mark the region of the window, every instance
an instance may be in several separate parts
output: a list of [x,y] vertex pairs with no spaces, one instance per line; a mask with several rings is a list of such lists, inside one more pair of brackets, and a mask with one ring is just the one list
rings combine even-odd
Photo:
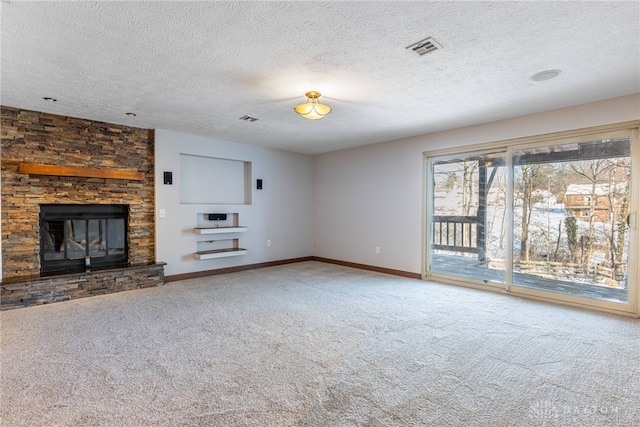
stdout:
[[632,188],[633,176],[637,181],[638,171],[632,168],[632,152],[637,151],[636,129],[581,136],[574,133],[565,138],[557,137],[544,141],[529,139],[487,149],[463,153],[426,153],[427,193],[425,275],[457,283],[481,285],[520,294],[624,311],[635,311],[636,284],[629,277],[635,277],[635,265],[628,263],[636,249],[637,234],[630,219],[638,203]]

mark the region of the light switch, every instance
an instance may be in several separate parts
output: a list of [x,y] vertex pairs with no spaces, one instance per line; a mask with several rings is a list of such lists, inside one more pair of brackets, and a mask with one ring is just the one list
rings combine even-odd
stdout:
[[159,209],[159,217],[161,218],[165,218],[166,216],[166,210],[164,209]]

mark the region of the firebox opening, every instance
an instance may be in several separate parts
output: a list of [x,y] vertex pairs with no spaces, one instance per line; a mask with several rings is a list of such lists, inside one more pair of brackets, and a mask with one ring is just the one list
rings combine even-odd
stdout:
[[41,276],[46,276],[86,271],[92,269],[101,269],[122,267],[128,264],[127,230],[128,218],[128,205],[71,205],[55,204],[53,205],[41,205],[40,222],[41,245],[40,243]]

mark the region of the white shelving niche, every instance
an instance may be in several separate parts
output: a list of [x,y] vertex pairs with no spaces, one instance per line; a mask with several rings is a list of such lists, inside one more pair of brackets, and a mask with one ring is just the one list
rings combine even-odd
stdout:
[[[203,260],[244,255],[248,253],[246,249],[240,247],[239,238],[234,235],[237,233],[243,233],[247,231],[248,227],[239,225],[239,213],[199,213],[197,216],[197,226],[193,230],[196,235],[211,235],[212,239],[208,240],[200,240],[196,242],[197,247],[194,255],[196,259]],[[217,236],[220,238],[213,238]]]

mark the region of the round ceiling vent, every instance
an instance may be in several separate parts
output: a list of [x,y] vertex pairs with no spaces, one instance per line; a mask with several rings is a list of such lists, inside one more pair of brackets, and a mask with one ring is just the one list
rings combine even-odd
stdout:
[[558,76],[561,72],[562,71],[555,69],[551,69],[553,70],[547,70],[539,72],[530,77],[531,80],[536,81],[544,81],[552,79]]

